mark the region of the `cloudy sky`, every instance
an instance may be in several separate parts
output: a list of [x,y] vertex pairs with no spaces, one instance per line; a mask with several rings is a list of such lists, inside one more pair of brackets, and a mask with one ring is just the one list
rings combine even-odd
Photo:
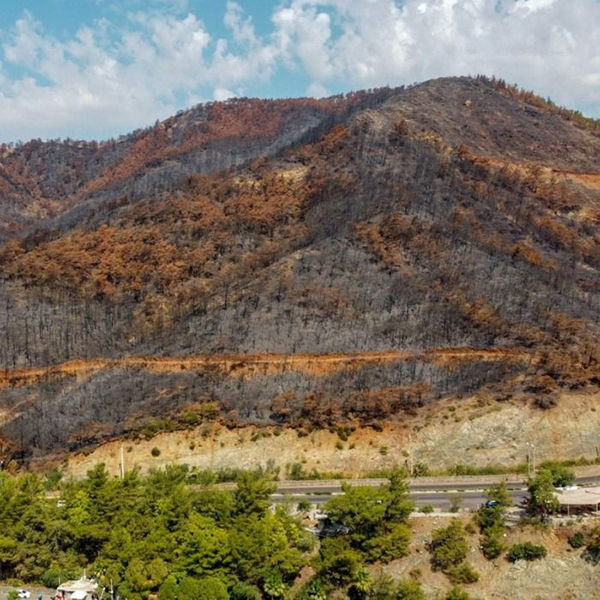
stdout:
[[236,96],[283,97],[324,95],[368,87],[406,84],[440,76],[484,73],[499,76],[594,117],[600,117],[600,0],[67,0],[0,0],[0,141],[63,137],[104,139],[146,125],[199,102]]

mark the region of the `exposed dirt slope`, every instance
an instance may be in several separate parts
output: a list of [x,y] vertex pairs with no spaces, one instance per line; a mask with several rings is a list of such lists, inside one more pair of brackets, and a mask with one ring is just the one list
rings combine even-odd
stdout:
[[[298,432],[291,428],[226,427],[219,423],[209,422],[195,428],[156,435],[147,439],[130,437],[106,443],[87,453],[70,455],[68,463],[68,472],[81,477],[96,464],[103,462],[112,473],[118,474],[122,444],[127,468],[140,467],[143,471],[171,463],[186,464],[203,469],[254,468],[270,466],[280,467],[283,478],[291,464],[300,463],[305,470],[338,471],[357,476],[381,469],[421,462],[434,469],[449,468],[461,464],[476,467],[496,465],[514,466],[526,463],[529,443],[535,444],[535,463],[554,458],[595,458],[600,455],[600,393],[587,391],[566,395],[556,408],[550,411],[541,411],[514,401],[498,402],[482,397],[468,398],[457,401],[445,400],[429,406],[417,415],[404,415],[402,419],[382,424],[378,429],[360,427],[350,433],[347,440],[342,440],[336,431],[318,430]],[[152,448],[160,449],[160,456],[152,456]]]

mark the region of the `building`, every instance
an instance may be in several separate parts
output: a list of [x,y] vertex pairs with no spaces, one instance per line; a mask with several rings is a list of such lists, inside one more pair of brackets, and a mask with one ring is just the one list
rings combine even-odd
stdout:
[[73,581],[68,581],[58,586],[56,593],[56,600],[96,600],[98,585],[95,580],[88,578],[84,575],[81,579]]
[[592,487],[567,489],[556,492],[556,496],[560,504],[561,510],[568,514],[580,512],[597,512],[600,506],[600,486]]

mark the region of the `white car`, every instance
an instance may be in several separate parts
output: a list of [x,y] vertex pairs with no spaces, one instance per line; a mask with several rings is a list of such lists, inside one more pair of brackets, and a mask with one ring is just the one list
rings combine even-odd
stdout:
[[31,597],[31,593],[28,591],[21,589],[19,589],[15,591],[17,591],[18,597],[20,599],[28,599]]

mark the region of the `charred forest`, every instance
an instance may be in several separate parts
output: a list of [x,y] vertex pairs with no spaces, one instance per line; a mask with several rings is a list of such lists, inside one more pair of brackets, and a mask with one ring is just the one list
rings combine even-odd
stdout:
[[479,77],[440,79],[405,88],[372,90],[323,100],[238,100],[199,106],[146,129],[110,142],[36,141],[0,149],[0,442],[6,452],[32,458],[93,445],[115,436],[135,434],[147,423],[182,427],[215,417],[235,426],[247,423],[300,427],[375,426],[388,419],[402,420],[439,398],[485,394],[499,402],[512,399],[551,411],[563,391],[600,386],[600,125],[498,80]]

